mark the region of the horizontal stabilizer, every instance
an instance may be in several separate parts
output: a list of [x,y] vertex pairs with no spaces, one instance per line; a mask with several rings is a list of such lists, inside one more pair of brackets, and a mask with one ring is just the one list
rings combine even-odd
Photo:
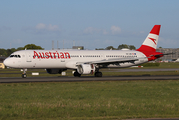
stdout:
[[150,56],[159,57],[166,55],[175,54],[173,52],[171,53],[159,54],[154,55],[150,55]]

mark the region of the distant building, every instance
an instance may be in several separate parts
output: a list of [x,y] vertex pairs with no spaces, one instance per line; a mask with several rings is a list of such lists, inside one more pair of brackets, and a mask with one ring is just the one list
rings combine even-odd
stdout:
[[72,49],[75,49],[84,50],[84,46],[73,46]]
[[175,60],[179,58],[179,48],[157,48],[156,51],[158,52],[165,53],[163,54],[168,53],[174,53],[169,55],[165,55],[159,59],[162,59],[163,61],[167,61],[165,60],[170,61]]

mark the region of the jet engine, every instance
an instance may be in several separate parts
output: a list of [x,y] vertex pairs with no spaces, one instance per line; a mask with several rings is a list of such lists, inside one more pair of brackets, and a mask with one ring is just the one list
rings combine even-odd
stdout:
[[77,70],[78,73],[81,74],[93,74],[95,72],[95,68],[93,64],[80,64],[82,65],[78,65]]
[[67,69],[46,69],[47,73],[52,74],[61,74],[63,70],[64,71]]

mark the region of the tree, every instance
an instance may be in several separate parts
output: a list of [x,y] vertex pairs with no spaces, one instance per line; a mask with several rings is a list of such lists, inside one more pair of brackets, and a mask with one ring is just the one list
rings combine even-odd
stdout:
[[131,50],[135,50],[137,48],[133,45],[129,45],[129,49]]
[[35,44],[28,44],[23,47],[18,47],[17,49],[13,48],[9,49],[4,49],[0,48],[0,56],[4,56],[7,57],[13,53],[13,52],[21,50],[25,50],[25,48],[28,49],[41,49],[41,50],[45,49],[40,46],[36,46]]
[[0,49],[0,56],[7,56],[7,53],[5,49]]
[[22,50],[24,50],[24,47],[19,47],[18,46],[17,51]]
[[41,50],[45,49],[40,46],[36,46],[35,44],[28,44],[23,47],[18,47],[17,49],[13,48],[9,49],[4,49],[0,48],[0,56],[4,56],[7,57],[13,53],[13,52],[21,50],[25,50],[25,48],[28,49],[43,49]]
[[14,48],[10,48],[12,49],[7,49],[6,52],[6,56],[9,56],[14,52],[17,50]]
[[121,45],[120,46],[119,44],[118,49],[122,49],[125,48],[129,49],[128,45],[124,44]]
[[96,48],[95,50],[104,50],[104,48],[98,48],[100,49]]
[[126,48],[131,50],[135,50],[137,48],[133,45],[129,45],[123,44],[121,45],[120,46],[119,44],[118,49],[121,49]]
[[26,45],[25,45],[23,49],[39,49],[43,50],[45,49],[40,46],[36,46],[35,44],[28,44]]
[[114,50],[116,49],[112,46],[109,46],[104,49],[106,50]]

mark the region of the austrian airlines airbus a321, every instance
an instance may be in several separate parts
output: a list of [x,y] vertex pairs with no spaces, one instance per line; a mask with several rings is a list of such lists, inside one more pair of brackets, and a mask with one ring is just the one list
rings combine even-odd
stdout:
[[158,40],[161,25],[155,25],[139,49],[135,50],[62,50],[25,50],[17,51],[11,54],[8,58],[4,60],[4,64],[9,67],[12,68],[22,68],[23,72],[22,77],[25,78],[26,76],[26,70],[24,69],[33,68],[44,68],[50,74],[61,74],[61,72],[67,70],[67,69],[71,69],[75,70],[74,75],[75,76],[79,77],[83,74],[93,74],[94,72],[95,77],[102,77],[102,72],[99,71],[100,68],[104,68],[111,66],[124,67],[128,67],[137,65],[148,62],[148,61],[152,61],[163,56],[164,54],[156,51]]

